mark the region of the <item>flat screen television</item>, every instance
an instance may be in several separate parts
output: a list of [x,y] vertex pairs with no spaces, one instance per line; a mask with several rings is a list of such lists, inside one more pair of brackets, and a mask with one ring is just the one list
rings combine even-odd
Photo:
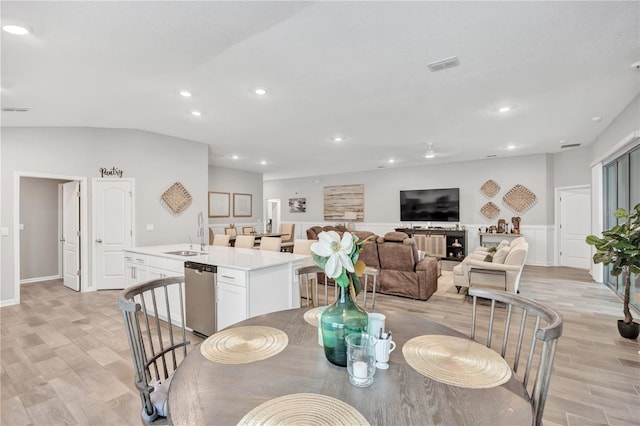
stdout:
[[460,218],[459,209],[459,188],[449,188],[446,189],[404,190],[400,191],[400,205],[401,221],[459,222]]

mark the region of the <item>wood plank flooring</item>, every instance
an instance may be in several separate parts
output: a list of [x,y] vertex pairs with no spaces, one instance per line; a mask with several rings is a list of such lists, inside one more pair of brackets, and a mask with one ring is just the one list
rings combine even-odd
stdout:
[[[21,285],[21,305],[0,308],[0,425],[140,425],[140,401],[133,383],[133,371],[121,315],[116,302],[118,291],[103,291],[91,293],[76,293],[64,287],[60,280]],[[593,282],[585,271],[568,268],[526,267],[521,283],[521,294],[554,307],[565,317],[564,335],[560,338],[544,419],[544,425],[640,425],[640,343],[619,337],[615,321],[622,317],[622,303],[609,289]],[[377,294],[376,309],[403,309],[447,325],[468,335],[472,305],[462,297],[438,293],[425,302]],[[192,342],[200,340],[193,336]]]

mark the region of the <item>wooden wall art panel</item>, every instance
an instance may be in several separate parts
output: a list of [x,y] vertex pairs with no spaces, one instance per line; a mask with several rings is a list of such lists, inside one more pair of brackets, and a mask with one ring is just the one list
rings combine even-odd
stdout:
[[355,212],[357,217],[356,221],[364,221],[364,184],[355,184],[353,185],[348,185],[328,186],[324,187],[324,221],[344,221],[346,212]]

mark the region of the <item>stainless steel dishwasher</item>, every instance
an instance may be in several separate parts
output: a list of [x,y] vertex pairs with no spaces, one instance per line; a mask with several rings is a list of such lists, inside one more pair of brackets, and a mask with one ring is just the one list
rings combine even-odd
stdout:
[[215,266],[186,261],[184,266],[185,274],[185,296],[186,326],[191,329],[197,334],[203,336],[210,336],[216,332],[216,275],[217,269]]

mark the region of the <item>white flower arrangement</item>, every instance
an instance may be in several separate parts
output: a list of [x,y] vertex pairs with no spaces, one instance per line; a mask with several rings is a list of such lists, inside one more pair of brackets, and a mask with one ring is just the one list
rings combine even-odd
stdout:
[[363,246],[368,242],[368,239],[359,242],[357,236],[345,231],[342,237],[335,231],[323,231],[318,236],[320,240],[311,245],[312,258],[316,264],[325,271],[327,277],[334,279],[339,286],[346,287],[352,282],[354,286],[354,291],[356,295],[360,292],[360,283],[358,277],[361,276],[366,266],[359,256]]

